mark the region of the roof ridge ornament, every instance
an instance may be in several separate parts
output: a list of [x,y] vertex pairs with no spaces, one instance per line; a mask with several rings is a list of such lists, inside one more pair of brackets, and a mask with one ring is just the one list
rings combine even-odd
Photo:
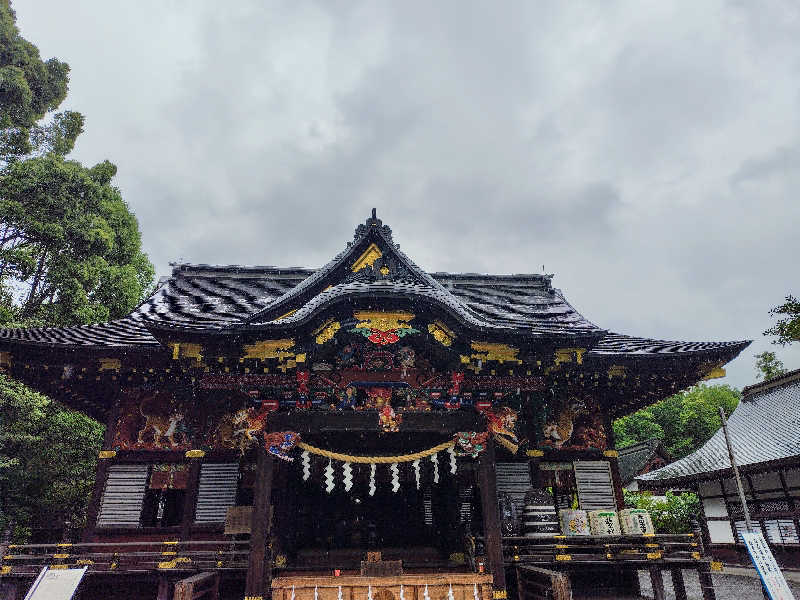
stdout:
[[372,208],[371,216],[366,220],[365,224],[359,224],[356,228],[354,234],[354,241],[358,241],[372,231],[377,231],[390,243],[394,244],[392,237],[392,229],[387,225],[383,225],[381,220],[376,217],[376,208]]

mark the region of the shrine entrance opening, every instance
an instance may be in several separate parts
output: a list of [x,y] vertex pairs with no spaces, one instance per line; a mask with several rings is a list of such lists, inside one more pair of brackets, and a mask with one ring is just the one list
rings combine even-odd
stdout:
[[334,431],[304,435],[307,446],[356,457],[420,457],[391,463],[364,463],[335,460],[312,452],[302,453],[294,462],[281,464],[286,480],[281,496],[286,505],[276,510],[273,526],[274,541],[286,558],[288,567],[358,569],[367,551],[379,551],[386,560],[402,560],[405,568],[418,569],[463,565],[466,553],[465,540],[469,534],[481,531],[479,500],[475,483],[475,460],[468,457],[459,457],[444,449],[432,455],[424,452],[452,440],[451,432],[379,432],[371,431]]

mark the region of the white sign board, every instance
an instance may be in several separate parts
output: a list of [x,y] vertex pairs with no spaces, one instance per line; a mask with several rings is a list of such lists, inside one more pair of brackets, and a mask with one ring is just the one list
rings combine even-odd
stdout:
[[742,532],[742,536],[752,561],[771,600],[794,600],[794,597],[766,541],[761,533],[754,533]]
[[45,566],[40,573],[29,590],[24,600],[71,600],[82,578],[86,571],[87,567],[67,569],[60,569],[52,570]]

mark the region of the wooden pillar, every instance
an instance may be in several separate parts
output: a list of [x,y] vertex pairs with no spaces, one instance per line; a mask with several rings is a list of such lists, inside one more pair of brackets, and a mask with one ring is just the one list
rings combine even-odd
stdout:
[[181,540],[189,540],[191,536],[191,528],[194,522],[196,511],[196,507],[202,463],[202,457],[195,457],[189,459],[187,483],[182,516],[181,531]]
[[268,551],[271,521],[270,516],[270,503],[274,464],[274,458],[267,453],[264,447],[260,445],[257,449],[256,478],[254,493],[253,513],[251,530],[249,560],[245,589],[245,596],[251,600],[263,599],[270,584],[271,574],[271,557]]
[[671,570],[671,576],[673,584],[673,589],[675,594],[676,600],[687,600],[687,594],[682,569],[679,567],[673,567]]
[[712,578],[710,570],[710,566],[707,562],[703,562],[698,569],[699,580],[702,593],[704,600],[716,600],[716,597]]
[[290,533],[288,529],[294,524],[293,512],[290,507],[287,490],[289,475],[288,462],[280,461],[274,465],[273,488],[278,491],[275,495],[275,503],[272,508],[273,520],[274,524],[271,531],[271,538],[273,542],[273,559],[279,555],[285,555],[289,542]]
[[498,500],[496,488],[495,455],[493,440],[489,439],[485,451],[480,455],[479,464],[479,485],[481,497],[485,543],[489,570],[493,574],[495,594],[495,598],[505,598],[506,586],[501,539]]
[[170,600],[170,584],[169,580],[165,577],[159,577],[158,581],[157,594],[157,600]]
[[604,456],[608,459],[610,468],[617,507],[617,510],[625,509],[624,500],[623,488],[619,471],[618,457],[618,453],[615,448],[615,439],[613,429],[613,421],[610,416],[606,416],[605,421],[607,448],[604,452]]
[[[713,581],[710,570],[710,563],[704,560],[698,565],[698,571],[699,581],[704,600],[716,600],[716,598]],[[707,551],[703,541],[703,536],[700,530],[699,524],[695,521],[692,522],[693,536],[694,540],[698,544],[697,549],[701,556],[707,556]]]
[[115,435],[119,411],[119,402],[120,394],[116,393],[113,398],[108,412],[102,448],[98,462],[92,494],[87,509],[87,520],[82,535],[82,542],[91,542],[95,540],[96,523],[102,497],[108,473],[108,469],[113,460],[114,452],[110,450],[112,448]]
[[665,590],[661,568],[654,565],[649,568],[649,571],[651,579],[654,597],[655,600],[666,600]]

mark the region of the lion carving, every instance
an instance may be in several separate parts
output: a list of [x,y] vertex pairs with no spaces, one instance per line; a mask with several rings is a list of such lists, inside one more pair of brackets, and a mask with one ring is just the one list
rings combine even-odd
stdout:
[[137,439],[137,445],[145,447],[148,443],[146,438],[152,436],[152,446],[161,449],[174,449],[189,442],[183,427],[185,416],[183,410],[172,407],[172,395],[162,392],[157,392],[143,399],[139,406],[139,411],[145,422],[138,432]]
[[212,435],[211,445],[228,449],[238,449],[242,454],[256,442],[256,436],[265,430],[268,411],[264,410],[258,411],[251,407],[237,410],[221,417]]

